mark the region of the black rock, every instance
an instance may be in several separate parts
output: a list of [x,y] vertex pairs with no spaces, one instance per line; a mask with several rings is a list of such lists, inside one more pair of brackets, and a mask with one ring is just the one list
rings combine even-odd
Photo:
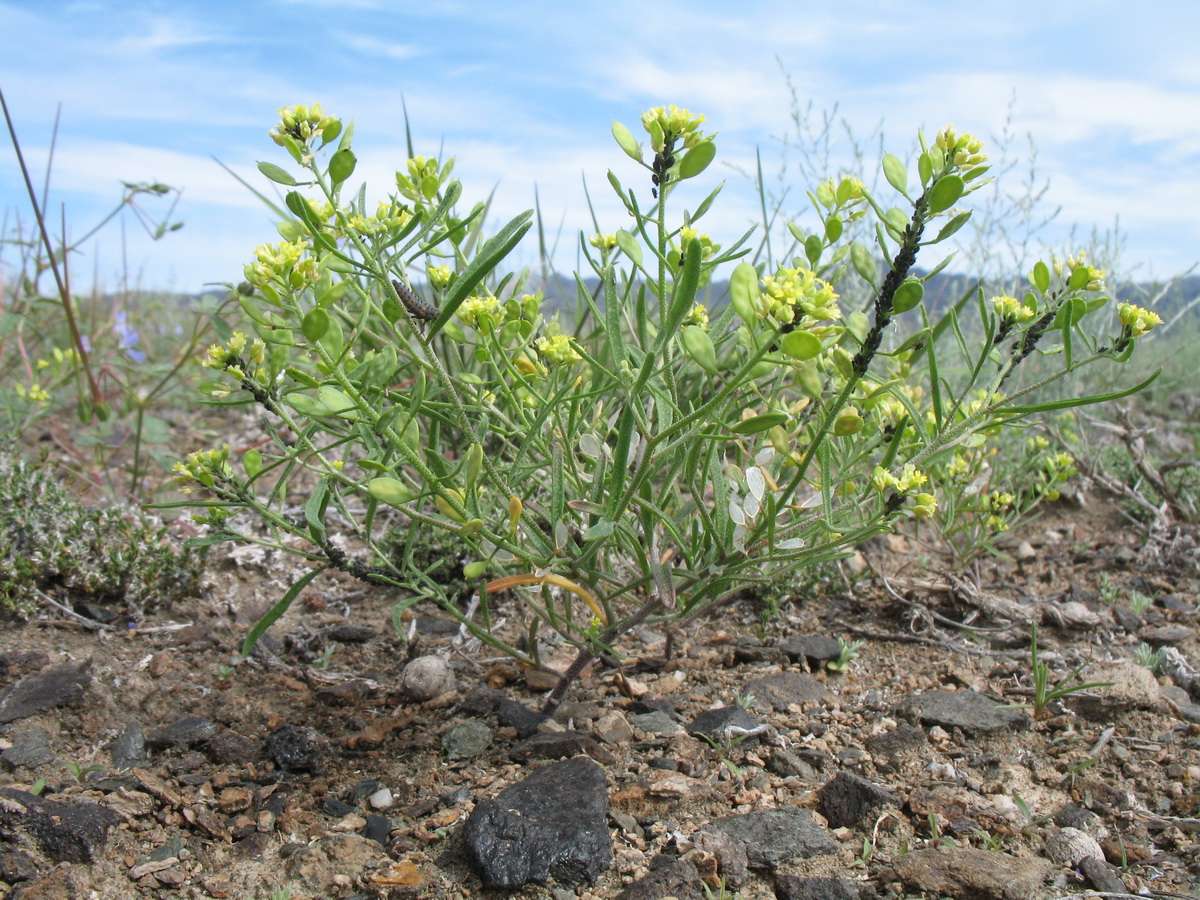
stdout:
[[706,825],[704,830],[714,830],[723,832],[738,840],[744,845],[750,867],[757,868],[772,868],[796,859],[833,853],[838,849],[837,842],[829,832],[815,822],[810,811],[788,806],[772,810],[763,810],[720,818]]
[[326,814],[336,818],[341,818],[357,811],[355,806],[333,797],[326,797],[322,800],[321,807],[322,811]]
[[[697,734],[722,743],[739,738],[739,729],[750,730],[759,725],[740,705],[709,710],[700,713],[693,721],[688,729],[689,734]],[[752,736],[748,741],[757,742],[757,736]]]
[[616,900],[660,900],[667,897],[673,897],[677,900],[704,900],[705,896],[699,874],[692,861],[679,858],[660,855],[650,860],[650,873],[618,894]]
[[495,709],[497,720],[502,726],[515,728],[519,739],[525,739],[536,733],[538,728],[548,718],[541,713],[508,698],[500,696],[496,702]]
[[9,847],[0,847],[0,879],[9,884],[32,880],[37,877],[38,873],[35,860],[31,855],[22,850]]
[[908,751],[919,751],[927,744],[927,736],[922,728],[901,722],[897,727],[889,731],[869,736],[866,740],[867,749],[875,757],[878,765],[885,757],[887,762],[893,764]]
[[775,883],[775,895],[778,900],[862,900],[867,896],[875,896],[873,889],[866,885],[846,879],[827,877],[803,877],[792,875],[779,876]]
[[497,798],[479,801],[464,827],[464,838],[468,855],[488,888],[515,889],[529,882],[545,883],[550,875],[563,885],[594,881],[612,862],[612,849],[606,822],[607,797],[605,773],[592,759],[577,757],[537,769],[525,780],[504,790]]
[[390,818],[376,814],[367,814],[366,819],[366,825],[363,832],[364,836],[386,846],[387,841],[392,825]]
[[377,792],[382,787],[382,783],[377,779],[369,778],[361,781],[354,787],[350,793],[352,800],[357,803]]
[[153,729],[145,738],[146,744],[153,748],[164,748],[171,747],[179,749],[191,747],[207,742],[217,734],[218,728],[215,723],[202,717],[190,716],[178,720],[168,725]]
[[1102,892],[1108,892],[1119,895],[1127,892],[1127,887],[1117,874],[1115,869],[1103,860],[1088,856],[1080,860],[1078,867],[1096,890]]
[[75,702],[83,696],[86,686],[93,680],[86,670],[90,665],[90,659],[79,663],[62,665],[29,674],[12,684],[0,697],[0,724],[6,724],[58,706]]
[[90,863],[96,860],[106,844],[109,830],[121,820],[116,812],[88,801],[67,803],[44,799],[20,790],[6,788],[0,790],[0,831],[22,831],[34,840],[48,857],[56,862]]
[[281,769],[296,771],[306,770],[315,773],[319,773],[326,753],[324,743],[314,729],[291,725],[283,725],[269,736],[266,743],[267,753]]
[[857,775],[844,771],[838,773],[818,791],[819,810],[833,828],[856,826],[876,810],[888,806],[901,806],[900,801],[894,794]]
[[903,702],[897,712],[904,718],[942,726],[946,728],[961,728],[964,732],[974,735],[989,734],[1008,729],[1017,730],[1027,728],[1031,720],[1028,715],[1018,709],[1009,708],[979,693],[967,690],[957,691],[935,690],[911,695]]
[[14,768],[21,766],[33,768],[55,761],[56,757],[50,746],[47,734],[42,729],[32,728],[25,731],[18,732],[14,735],[11,747],[3,751],[0,756],[6,764]]
[[328,635],[331,640],[343,643],[365,643],[376,637],[376,632],[373,627],[365,625],[343,624],[332,628]]
[[129,722],[108,747],[114,768],[118,770],[129,770],[135,768],[143,768],[150,762],[146,752],[146,743],[145,736],[142,726],[136,722]]
[[542,760],[567,758],[583,754],[606,764],[615,762],[615,757],[594,738],[588,735],[573,731],[538,733],[514,745],[509,752],[510,759],[523,763]]

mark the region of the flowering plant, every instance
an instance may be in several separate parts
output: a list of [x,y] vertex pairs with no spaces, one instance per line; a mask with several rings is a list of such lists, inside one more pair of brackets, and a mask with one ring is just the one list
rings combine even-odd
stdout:
[[[249,330],[212,349],[206,362],[216,375],[203,388],[221,403],[256,404],[268,426],[266,443],[234,458],[227,448],[199,451],[177,466],[184,487],[202,486],[206,542],[249,539],[295,552],[317,563],[249,633],[243,653],[321,571],[331,567],[409,592],[396,609],[432,599],[476,637],[529,666],[538,665],[538,629],[548,627],[580,651],[547,704],[552,707],[588,660],[648,616],[688,619],[749,586],[850,553],[855,545],[908,519],[934,517],[940,506],[937,475],[959,451],[1028,416],[1131,392],[1035,403],[1034,393],[1084,365],[1125,358],[1153,322],[1143,313],[1122,313],[1122,332],[1108,344],[1081,328],[1088,314],[1104,304],[1100,274],[1079,260],[1034,268],[1024,298],[976,299],[983,338],[973,347],[958,324],[970,297],[936,317],[923,303],[926,276],[913,269],[919,252],[952,236],[971,215],[956,205],[988,183],[981,142],[948,127],[920,145],[914,186],[901,159],[885,154],[882,171],[903,206],[888,206],[854,178],[828,178],[809,194],[820,226],[809,234],[792,224],[795,256],[752,262],[743,237],[726,250],[696,228],[717,200],[718,186],[689,212],[675,213],[675,190],[703,173],[716,155],[715,135],[703,133],[704,117],[671,106],[642,114],[648,150],[619,122],[611,130],[622,151],[650,174],[650,198],[608,177],[633,224],[580,242],[599,285],[593,294],[578,277],[577,312],[571,319],[546,310],[540,295],[497,268],[531,224],[526,212],[484,241],[481,204],[460,217],[452,163],[414,157],[396,178],[396,191],[369,214],[363,190],[343,193],[355,167],[351,130],[316,106],[286,108],[272,134],[304,176],[261,162],[261,172],[289,189],[281,244],[258,248],[241,294]],[[448,593],[439,563],[418,566],[412,548],[423,533],[443,534],[467,553],[462,575],[476,584],[475,602],[463,609]],[[520,588],[529,639],[524,649],[492,626],[493,597]],[[1013,377],[1049,332],[1061,336],[1056,371],[1028,385]],[[383,519],[398,519],[406,530],[403,553],[389,554],[381,541]],[[838,286],[857,278],[873,298],[866,310],[849,307]],[[728,304],[701,294],[701,287],[730,266]],[[842,240],[847,222],[873,222],[874,244]],[[316,480],[300,510],[288,507],[289,483]],[[363,551],[349,552],[330,530],[334,521],[354,534]],[[233,515],[248,510],[270,533],[252,533]],[[947,355],[961,354],[963,377],[951,384]],[[893,337],[898,316],[914,325]]]

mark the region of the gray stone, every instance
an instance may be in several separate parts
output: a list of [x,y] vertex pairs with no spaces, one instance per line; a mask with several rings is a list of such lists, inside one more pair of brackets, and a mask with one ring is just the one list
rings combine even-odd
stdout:
[[282,770],[301,771],[305,770],[315,773],[320,772],[327,750],[325,743],[314,729],[291,725],[283,725],[271,734],[267,739],[266,745],[267,753]]
[[779,876],[775,883],[775,897],[779,900],[861,900],[869,887],[847,879],[827,877],[803,877],[792,875]]
[[142,726],[136,722],[128,723],[108,747],[114,768],[118,770],[130,770],[134,768],[143,768],[150,762],[146,752],[145,735]]
[[453,670],[447,661],[439,656],[431,655],[417,658],[407,664],[401,673],[399,686],[401,691],[408,699],[421,702],[435,698],[456,689],[456,680]]
[[30,854],[22,850],[3,845],[0,849],[0,879],[11,885],[19,882],[32,880],[37,877],[38,872],[36,862]]
[[682,732],[683,728],[667,712],[659,710],[629,716],[628,721],[631,727],[646,734],[668,734]]
[[749,865],[755,868],[773,868],[798,858],[804,858],[836,852],[838,845],[830,833],[816,823],[810,811],[794,807],[785,807],[775,810],[761,810],[739,815],[723,817],[710,822],[704,829],[725,832],[742,843],[746,851]]
[[616,900],[661,900],[668,897],[673,897],[677,900],[704,900],[705,896],[697,869],[690,860],[659,855],[650,860],[650,873],[618,894]]
[[906,723],[900,723],[897,727],[889,731],[869,736],[866,740],[867,749],[876,759],[877,764],[895,765],[902,757],[911,752],[919,755],[927,746],[927,737],[923,729]]
[[977,735],[994,733],[1008,729],[1026,729],[1030,722],[1029,716],[1020,710],[1006,707],[983,695],[970,690],[956,691],[935,690],[908,696],[901,706],[897,714],[917,719],[921,722],[940,725],[945,728],[959,728],[969,734]]
[[816,635],[792,636],[780,642],[779,647],[792,661],[806,660],[815,667],[820,668],[823,663],[830,660],[836,660],[840,656],[841,646],[837,640],[828,636]]
[[875,811],[887,806],[901,807],[899,799],[892,793],[857,775],[844,771],[838,773],[818,791],[819,810],[833,828],[856,826]]
[[615,762],[615,757],[594,738],[588,735],[573,731],[538,733],[513,746],[509,752],[510,759],[521,763],[569,758],[583,754],[605,764]]
[[930,848],[912,851],[894,858],[893,867],[901,880],[915,889],[935,895],[946,895],[963,900],[1029,900],[1039,896],[1042,883],[1053,867],[1048,861],[1034,858],[1018,858],[1005,853],[971,848]]
[[820,703],[829,699],[829,695],[822,684],[809,675],[793,672],[780,672],[757,678],[747,683],[742,696],[753,696],[755,704],[763,704],[777,711],[786,711],[791,704]]
[[1080,869],[1096,891],[1123,894],[1129,890],[1117,874],[1113,867],[1102,859],[1091,857],[1085,857],[1079,864]]
[[190,716],[178,720],[170,724],[153,729],[145,738],[146,744],[153,748],[165,748],[170,747],[179,749],[192,747],[207,742],[217,734],[218,728],[215,723],[202,717]]
[[[701,713],[694,719],[688,730],[690,734],[697,734],[720,742],[727,743],[738,738],[740,729],[749,730],[759,725],[740,705],[709,710]],[[753,742],[757,742],[757,735],[746,740]]]
[[0,697],[0,724],[5,724],[79,700],[92,679],[85,671],[90,665],[90,659],[79,663],[69,663],[29,674],[12,684]]
[[492,743],[493,737],[492,730],[483,722],[476,720],[469,720],[453,726],[447,730],[442,739],[442,747],[448,759],[452,760],[471,759],[484,753]]
[[529,882],[545,883],[550,876],[563,885],[594,881],[612,862],[612,848],[606,824],[607,796],[605,772],[590,758],[578,757],[538,768],[523,781],[502,791],[496,798],[479,801],[464,827],[464,839],[468,855],[488,888],[517,888]]
[[106,844],[109,830],[121,820],[116,812],[88,801],[67,803],[44,799],[20,790],[6,788],[0,790],[0,830],[19,831],[28,835],[48,857],[56,862],[90,863],[95,861]]
[[14,768],[21,766],[33,768],[52,762],[57,758],[50,747],[48,735],[42,729],[33,728],[18,732],[13,737],[12,746],[0,754],[6,764]]
[[726,832],[717,830],[703,830],[692,836],[696,849],[712,855],[716,861],[718,873],[728,887],[738,888],[749,879],[749,859],[745,848],[741,841]]

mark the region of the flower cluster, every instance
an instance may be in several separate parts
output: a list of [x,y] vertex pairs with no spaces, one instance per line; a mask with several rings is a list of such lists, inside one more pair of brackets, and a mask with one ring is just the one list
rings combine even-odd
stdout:
[[443,289],[449,284],[453,271],[449,265],[430,265],[427,271],[429,283],[435,288],[439,290]]
[[681,109],[672,104],[666,107],[659,106],[649,109],[642,114],[641,119],[644,128],[651,136],[653,149],[660,153],[672,138],[681,138],[685,148],[690,148],[709,138],[700,132],[699,127],[706,119],[702,114],[694,115],[686,109]]
[[961,170],[967,171],[981,165],[987,161],[988,156],[982,152],[983,145],[981,141],[967,133],[958,134],[952,125],[947,125],[936,135],[935,146],[943,153],[946,164],[952,165]]
[[501,317],[500,303],[495,297],[487,296],[470,296],[462,303],[457,312],[458,318],[465,324],[483,332],[490,332],[496,327]]
[[1128,337],[1134,339],[1142,337],[1154,327],[1162,324],[1163,320],[1155,313],[1130,303],[1121,303],[1118,308],[1118,317],[1121,324],[1128,333]]
[[683,321],[683,325],[696,325],[703,329],[707,329],[710,321],[709,312],[703,303],[696,302],[691,310]]
[[50,395],[39,383],[35,382],[28,387],[18,382],[14,388],[16,395],[22,399],[33,403],[42,408],[46,408],[49,404],[50,400]]
[[536,349],[541,357],[552,364],[565,365],[581,361],[582,357],[572,344],[572,337],[567,334],[559,334],[555,335],[539,337],[535,343]]
[[996,315],[1001,321],[1001,328],[1007,329],[1015,325],[1023,324],[1035,318],[1037,314],[1033,308],[1024,304],[1020,300],[1008,295],[992,297],[991,301]]
[[709,258],[719,251],[721,245],[714,242],[708,234],[702,233],[689,226],[682,226],[679,233],[679,246],[681,253],[690,243],[694,238],[700,242],[701,250],[701,257],[705,259]]
[[173,470],[182,493],[187,494],[192,492],[194,481],[210,488],[232,477],[232,470],[229,461],[229,445],[224,443],[221,448],[195,451],[189,453],[185,460],[175,463]]
[[201,366],[228,371],[241,381],[248,377],[245,367],[247,364],[254,367],[254,376],[260,380],[265,380],[266,375],[264,367],[266,356],[265,342],[257,338],[248,344],[247,336],[241,332],[234,332],[226,345],[214,344],[209,347],[206,358],[202,360]]
[[1086,252],[1082,251],[1077,254],[1068,257],[1065,263],[1054,256],[1053,261],[1053,269],[1056,275],[1068,278],[1071,286],[1077,289],[1082,288],[1092,292],[1104,290],[1103,280],[1106,270],[1091,266],[1086,261]]
[[287,106],[279,110],[280,121],[270,130],[269,135],[276,144],[284,146],[289,138],[308,146],[315,137],[319,136],[331,125],[338,122],[337,118],[325,114],[320,104]]
[[417,156],[407,160],[407,175],[397,172],[395,177],[398,190],[406,198],[417,203],[424,203],[434,198],[444,178],[449,175],[450,165],[444,173],[439,173],[439,161],[435,158]]
[[615,233],[595,233],[588,238],[589,244],[603,252],[611,251],[617,247],[617,238]]
[[349,227],[360,234],[371,235],[388,234],[402,229],[412,220],[412,212],[408,207],[393,200],[389,202],[380,202],[376,213],[372,216],[368,217],[356,214],[349,217],[348,222]]
[[926,475],[910,463],[905,465],[898,476],[881,466],[876,466],[871,479],[872,486],[880,493],[891,491],[895,499],[901,499],[911,494],[914,500],[913,513],[920,518],[930,518],[937,509],[937,499],[932,493],[915,491],[929,480]]
[[246,265],[244,271],[246,280],[260,289],[280,287],[291,290],[299,289],[318,280],[319,270],[317,260],[306,254],[310,246],[303,239],[292,242],[284,241],[277,244],[262,244],[255,251],[256,262]]
[[1003,491],[993,491],[982,498],[981,511],[984,516],[987,527],[993,531],[1000,532],[1008,530],[1009,524],[1005,515],[1012,507],[1016,499],[1013,494]]
[[840,319],[843,315],[837,303],[838,295],[829,283],[816,277],[812,271],[807,269],[780,268],[773,276],[765,276],[762,281],[763,291],[760,303],[760,316],[771,319],[781,326],[793,324],[797,317],[797,312],[815,321]]

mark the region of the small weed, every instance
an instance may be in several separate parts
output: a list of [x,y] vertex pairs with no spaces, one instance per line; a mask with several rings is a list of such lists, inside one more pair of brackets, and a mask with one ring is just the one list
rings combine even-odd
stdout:
[[1129,594],[1128,604],[1131,611],[1138,616],[1142,616],[1153,604],[1153,599],[1141,592],[1137,591],[1130,591]]
[[330,666],[332,658],[338,647],[337,643],[331,641],[324,649],[320,657],[313,662],[313,666],[318,669],[325,670]]
[[1122,592],[1121,588],[1114,584],[1107,573],[1100,573],[1100,580],[1099,593],[1102,601],[1108,605],[1112,605],[1119,599]]
[[734,699],[735,705],[745,710],[749,710],[755,701],[755,696],[751,693],[742,696],[739,691],[735,690],[734,693]]
[[40,778],[30,787],[29,792],[35,796],[40,796],[45,789],[46,785],[46,778]]
[[1050,704],[1071,694],[1100,687],[1111,686],[1111,682],[1080,683],[1074,684],[1069,683],[1077,678],[1087,665],[1081,665],[1051,686],[1049,679],[1049,666],[1039,658],[1036,624],[1031,624],[1031,642],[1030,659],[1034,696],[1032,704],[1010,704],[1008,708],[1022,708],[1031,709],[1034,719],[1042,718]]
[[989,832],[977,826],[973,833],[979,841],[980,847],[989,852],[1001,852],[1003,848],[1003,843],[1000,836]]
[[88,776],[94,772],[101,772],[105,771],[105,766],[94,764],[85,767],[73,762],[67,762],[65,765],[77,782],[82,783],[86,781]]
[[291,900],[291,892],[290,885],[273,889],[268,896],[268,900]]
[[1153,648],[1143,641],[1134,651],[1135,658],[1138,663],[1156,673],[1160,670],[1166,654],[1165,648]]
[[846,670],[850,661],[857,657],[859,652],[865,644],[865,640],[855,640],[847,643],[843,638],[839,637],[839,657],[835,660],[826,663],[828,669],[835,672],[842,672]]
[[1077,778],[1093,766],[1099,762],[1098,758],[1093,757],[1088,759],[1078,760],[1068,765],[1067,771],[1060,780],[1059,785],[1067,785],[1073,788]]

